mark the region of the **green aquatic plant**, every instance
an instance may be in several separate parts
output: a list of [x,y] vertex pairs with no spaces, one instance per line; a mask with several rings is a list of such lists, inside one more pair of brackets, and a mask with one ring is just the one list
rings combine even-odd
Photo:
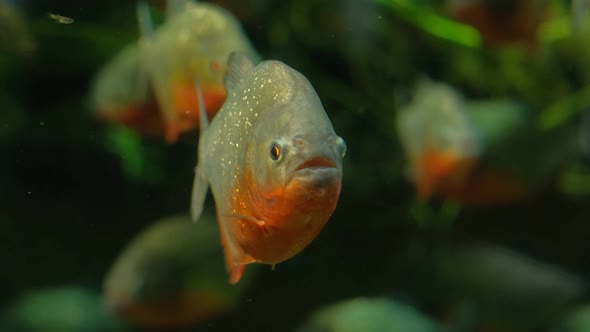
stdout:
[[149,183],[159,183],[166,177],[160,166],[163,164],[163,151],[154,146],[143,144],[141,138],[136,133],[129,129],[121,126],[110,126],[107,131],[107,136],[106,145],[109,150],[120,158],[121,166],[126,176],[132,180]]
[[470,48],[480,48],[482,43],[480,34],[477,30],[470,26],[442,16],[423,6],[417,5],[415,1],[405,0],[374,0],[378,3],[387,7],[398,15],[426,33],[441,39]]
[[543,109],[539,115],[537,121],[537,126],[542,130],[546,131],[554,129],[564,125],[574,116],[580,112],[590,107],[590,85],[587,85],[579,90],[568,95]]

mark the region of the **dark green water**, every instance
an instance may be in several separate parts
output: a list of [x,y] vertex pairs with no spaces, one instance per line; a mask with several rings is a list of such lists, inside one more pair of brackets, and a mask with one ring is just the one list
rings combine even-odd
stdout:
[[[493,47],[461,41],[462,29],[443,25],[448,18],[441,3],[432,1],[397,1],[229,0],[216,2],[238,17],[250,39],[264,59],[278,59],[304,74],[316,89],[337,133],[346,140],[348,151],[344,160],[342,190],[336,211],[318,237],[303,252],[273,269],[265,265],[232,310],[185,329],[189,331],[293,331],[320,307],[355,297],[384,297],[414,306],[427,320],[456,331],[549,331],[589,301],[585,290],[590,274],[590,126],[584,116],[590,105],[590,29],[544,37],[532,49]],[[132,238],[154,220],[188,210],[199,134],[192,132],[183,135],[177,144],[168,145],[161,138],[140,136],[97,120],[90,107],[91,80],[118,51],[138,38],[134,1],[18,1],[35,50],[22,52],[10,45],[26,37],[13,33],[0,46],[0,306],[8,312],[27,293],[66,286],[80,287],[98,294],[109,267]],[[396,131],[396,115],[412,99],[415,83],[424,77],[449,84],[469,100],[510,99],[528,110],[526,124],[483,153],[482,163],[507,165],[533,194],[501,205],[473,206],[442,196],[418,202],[414,186],[407,175],[407,159]],[[556,1],[548,21],[567,26],[568,3]],[[57,13],[75,19],[72,24],[59,24],[46,14]],[[70,310],[62,300],[49,301],[53,310]],[[7,318],[13,331],[30,331]],[[20,320],[33,320],[39,315],[30,313]],[[341,329],[309,329],[304,331],[346,331]],[[493,249],[472,249],[482,243]],[[52,331],[73,331],[57,325]],[[214,209],[210,196],[205,208]],[[87,323],[85,331],[99,331]],[[582,326],[567,331],[586,331]],[[118,330],[142,331],[131,327]]]

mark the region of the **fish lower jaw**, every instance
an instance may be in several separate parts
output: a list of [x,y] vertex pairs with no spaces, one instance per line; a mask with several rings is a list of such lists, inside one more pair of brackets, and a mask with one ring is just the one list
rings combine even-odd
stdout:
[[306,200],[312,199],[324,199],[324,197],[331,195],[335,190],[335,188],[339,188],[340,186],[342,174],[340,170],[336,168],[319,168],[317,169],[306,169],[295,172],[288,185],[288,190],[292,192],[307,197]]
[[313,157],[299,164],[295,170],[296,171],[307,169],[332,168],[336,168],[336,164],[331,160],[327,158],[323,157]]
[[306,167],[308,168],[297,169],[293,174],[291,181],[321,185],[324,183],[327,184],[331,183],[333,181],[341,178],[341,172],[338,168],[334,167]]

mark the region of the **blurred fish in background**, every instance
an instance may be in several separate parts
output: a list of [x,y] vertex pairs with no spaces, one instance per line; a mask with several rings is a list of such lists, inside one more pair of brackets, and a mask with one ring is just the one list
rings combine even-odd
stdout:
[[0,315],[0,330],[14,332],[117,332],[128,331],[129,326],[110,314],[103,306],[98,292],[79,286],[73,286],[69,285],[29,291],[23,295]]
[[109,63],[97,75],[93,92],[93,105],[99,111],[98,115],[104,119],[127,126],[145,135],[160,135],[164,131],[163,121],[156,101],[151,91],[146,74],[140,69],[140,48],[135,43],[122,51]]
[[138,15],[141,37],[137,43],[127,47],[100,71],[95,79],[92,95],[93,106],[98,116],[106,120],[126,125],[143,134],[163,136],[168,143],[174,143],[182,133],[198,127],[199,115],[194,82],[197,78],[201,83],[204,96],[204,103],[210,119],[219,109],[226,97],[222,82],[227,58],[232,51],[242,52],[257,62],[260,58],[245,34],[236,18],[229,12],[214,4],[185,0],[172,0],[167,2],[165,22],[156,29],[152,22],[150,10],[147,4],[142,2],[138,3]]
[[572,310],[562,319],[555,324],[549,331],[552,332],[582,332],[590,330],[590,304],[585,304]]
[[27,20],[17,1],[9,0],[0,0],[0,49],[11,50],[17,53],[21,56],[27,57],[31,57],[37,46],[36,41],[29,28]]
[[561,165],[580,153],[573,134],[564,130],[546,133],[535,129],[533,116],[526,107],[513,100],[508,99],[468,100],[446,84],[420,81],[413,101],[398,112],[397,130],[408,159],[419,198],[428,198],[434,194],[466,204],[484,205],[510,203],[529,197],[555,180]]
[[359,297],[341,301],[337,303],[318,308],[295,332],[354,332],[358,331],[369,332],[396,332],[400,331],[429,332],[445,331],[433,321],[410,305],[383,297]]
[[108,309],[115,314],[137,325],[157,329],[167,329],[185,327],[201,322],[205,322],[239,306],[240,299],[254,278],[256,268],[244,275],[243,282],[235,286],[227,285],[222,252],[215,218],[205,214],[197,224],[192,223],[189,215],[181,214],[164,218],[153,223],[133,239],[113,264],[104,281],[104,299]]
[[495,245],[483,244],[466,244],[460,246],[441,248],[434,255],[434,269],[422,278],[430,278],[438,295],[461,302],[470,307],[471,315],[477,316],[478,326],[485,326],[493,331],[534,331],[561,317],[580,303],[587,295],[587,284],[583,279],[558,267],[532,259],[514,250]]
[[428,198],[438,191],[441,186],[452,185],[463,181],[481,155],[483,147],[482,138],[471,118],[465,111],[463,97],[449,86],[444,84],[422,79],[417,85],[413,98],[413,102],[398,112],[397,131],[409,161],[411,177],[415,183],[418,196],[422,198]]

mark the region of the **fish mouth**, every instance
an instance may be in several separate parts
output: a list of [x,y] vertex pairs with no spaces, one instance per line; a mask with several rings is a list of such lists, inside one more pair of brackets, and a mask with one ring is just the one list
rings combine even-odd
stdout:
[[316,157],[308,160],[300,164],[295,170],[295,172],[303,170],[325,169],[326,168],[336,168],[336,164],[332,161],[328,159],[320,157]]
[[335,162],[329,159],[321,157],[314,157],[303,162],[294,170],[292,180],[297,181],[295,183],[311,185],[315,187],[325,187],[332,183],[336,180],[341,177],[341,171]]

